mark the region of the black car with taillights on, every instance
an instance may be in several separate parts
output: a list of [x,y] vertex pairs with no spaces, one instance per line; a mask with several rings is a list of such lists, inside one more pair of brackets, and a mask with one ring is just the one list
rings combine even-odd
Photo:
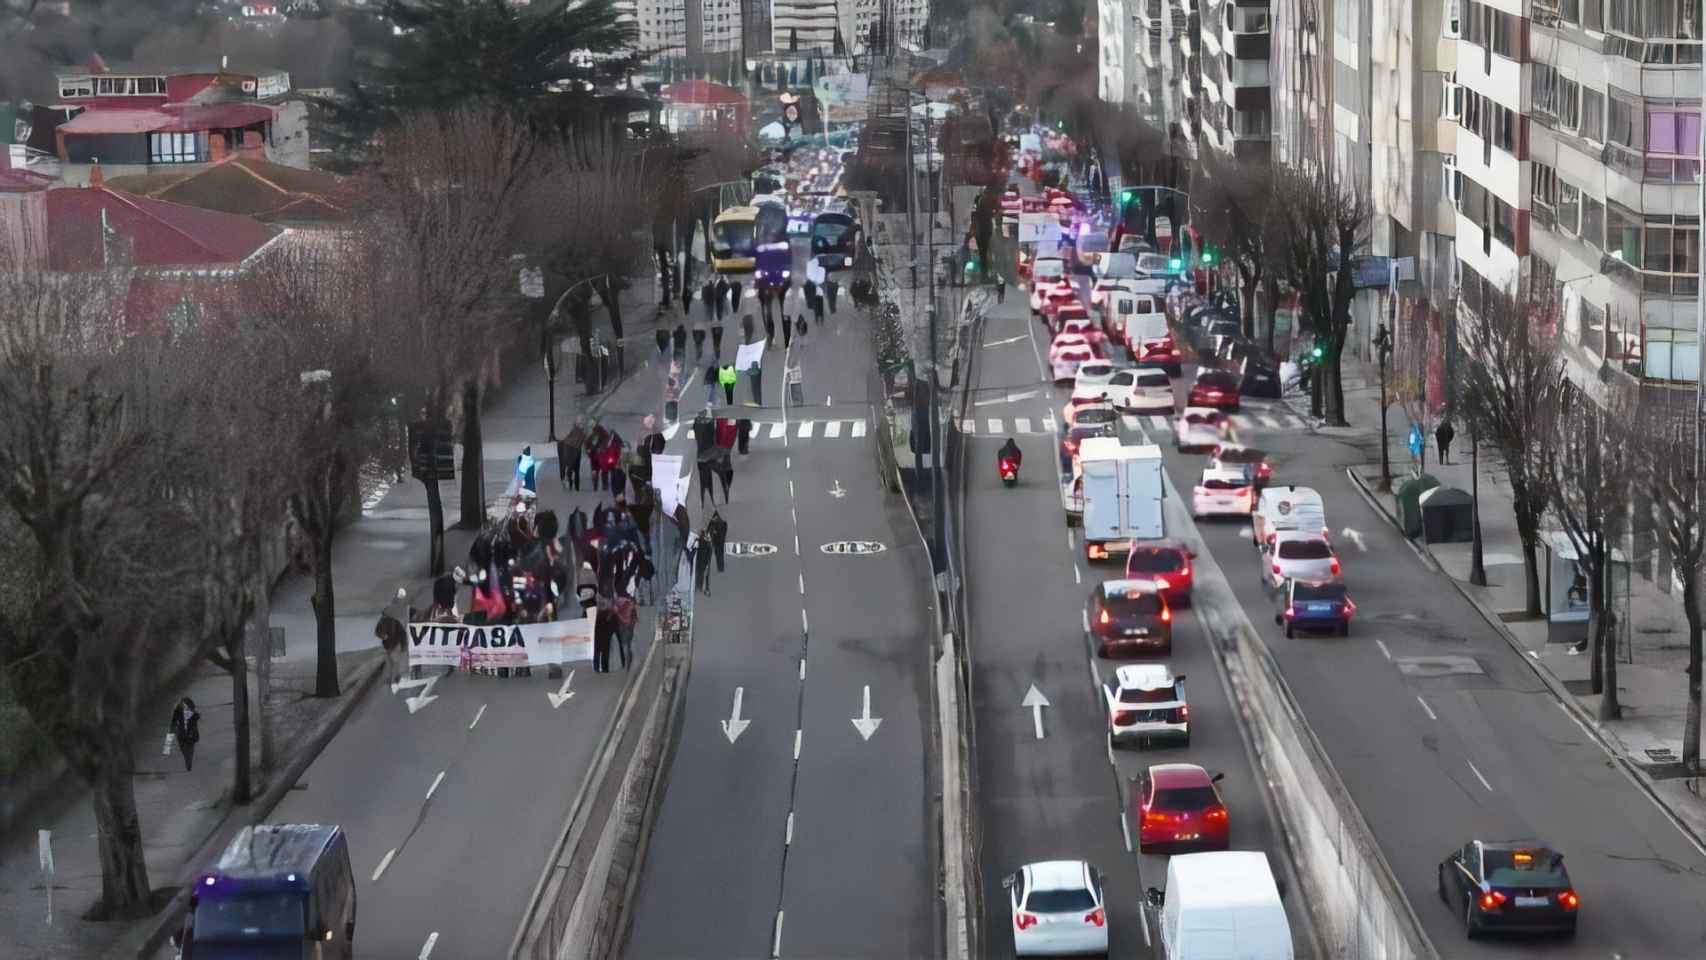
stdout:
[[1442,902],[1463,915],[1468,937],[1474,938],[1490,932],[1554,933],[1573,938],[1577,929],[1580,899],[1571,882],[1562,855],[1543,843],[1472,840],[1449,855],[1438,867],[1438,892]]
[[1150,579],[1121,579],[1102,582],[1090,592],[1085,611],[1085,626],[1096,644],[1097,656],[1105,658],[1118,655],[1166,656],[1171,653],[1171,608],[1160,585]]

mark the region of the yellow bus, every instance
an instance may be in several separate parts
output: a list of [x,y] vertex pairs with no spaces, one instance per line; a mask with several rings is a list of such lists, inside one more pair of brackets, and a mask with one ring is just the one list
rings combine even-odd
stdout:
[[734,274],[752,273],[756,268],[756,224],[759,209],[751,206],[741,206],[724,209],[713,221],[712,255],[713,266],[717,273]]

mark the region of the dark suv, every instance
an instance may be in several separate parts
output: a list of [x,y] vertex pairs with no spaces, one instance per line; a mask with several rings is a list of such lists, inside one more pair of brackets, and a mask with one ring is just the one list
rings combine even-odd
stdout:
[[1091,591],[1086,608],[1086,627],[1097,644],[1097,656],[1105,658],[1119,655],[1136,656],[1165,656],[1171,654],[1171,608],[1157,584],[1150,580],[1123,579],[1103,582]]

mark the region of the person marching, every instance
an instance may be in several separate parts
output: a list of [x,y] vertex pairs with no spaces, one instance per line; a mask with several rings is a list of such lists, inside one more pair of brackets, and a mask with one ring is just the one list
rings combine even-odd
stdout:
[[199,741],[199,725],[200,715],[193,700],[185,696],[175,707],[169,725],[169,730],[183,758],[186,772],[193,768],[193,757],[196,745]]

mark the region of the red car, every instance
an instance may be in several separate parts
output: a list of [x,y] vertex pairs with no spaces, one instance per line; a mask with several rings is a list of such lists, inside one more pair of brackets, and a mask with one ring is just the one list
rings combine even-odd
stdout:
[[1192,559],[1194,555],[1183,543],[1170,539],[1135,541],[1126,561],[1125,578],[1154,581],[1170,607],[1185,606],[1191,603],[1193,580]]
[[1216,370],[1201,370],[1190,390],[1187,401],[1187,406],[1214,408],[1224,411],[1237,412],[1240,407],[1238,376],[1228,371]]
[[1063,307],[1078,305],[1077,295],[1069,283],[1058,283],[1041,292],[1039,311],[1045,323],[1053,327],[1055,317]]
[[1195,764],[1171,763],[1151,766],[1135,780],[1131,807],[1139,821],[1139,846],[1142,853],[1181,849],[1224,850],[1229,849],[1229,816],[1215,785],[1222,779],[1222,774],[1211,774]]
[[1171,333],[1162,338],[1145,339],[1140,346],[1133,346],[1132,351],[1136,363],[1141,364],[1159,365],[1170,370],[1177,370],[1182,363],[1182,353]]

